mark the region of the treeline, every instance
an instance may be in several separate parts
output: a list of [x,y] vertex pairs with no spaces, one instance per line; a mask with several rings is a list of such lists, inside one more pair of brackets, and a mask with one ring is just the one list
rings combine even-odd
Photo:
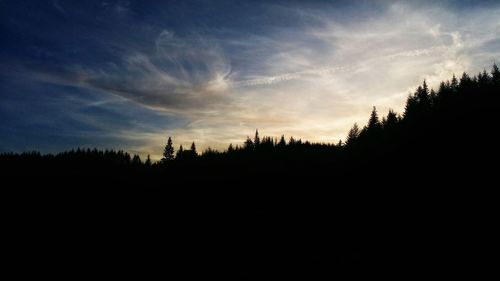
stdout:
[[[199,153],[194,142],[186,149],[181,146],[175,150],[173,140],[169,137],[163,152],[163,158],[157,162],[151,161],[149,155],[144,160],[138,155],[132,155],[123,151],[88,149],[78,149],[60,153],[43,155],[38,152],[12,153],[1,153],[0,158],[3,168],[29,170],[51,166],[67,171],[73,168],[99,170],[101,174],[103,169],[124,167],[144,170],[150,167],[167,170],[174,166],[186,166],[215,161],[223,162],[248,163],[254,161],[262,161],[319,162],[338,163],[342,161],[350,162],[373,157],[385,157],[397,151],[417,155],[426,149],[430,151],[439,144],[454,147],[465,139],[464,134],[467,134],[467,139],[479,137],[497,117],[494,113],[498,104],[500,77],[498,66],[494,64],[490,73],[484,71],[474,76],[464,73],[458,78],[454,76],[448,81],[442,81],[437,89],[430,89],[425,81],[408,98],[402,116],[391,110],[381,118],[374,106],[366,125],[362,127],[355,123],[349,131],[345,142],[340,141],[334,144],[326,143],[313,143],[292,137],[287,139],[283,134],[279,139],[267,136],[260,137],[258,130],[252,138],[248,137],[241,145],[230,144],[226,150],[220,151],[209,148]],[[451,138],[456,138],[453,143],[446,144]],[[269,164],[263,163],[261,167]]]
[[142,161],[139,155],[130,155],[129,153],[122,150],[100,150],[87,148],[87,149],[80,148],[55,154],[42,154],[38,151],[24,152],[19,154],[15,153],[2,153],[0,157],[5,165],[7,163],[11,166],[19,166],[28,165],[42,169],[45,165],[60,164],[58,163],[64,164],[65,167],[75,167],[79,166],[83,167],[87,166],[96,168],[101,167],[141,166],[151,166],[152,162],[148,154],[146,161]]
[[342,140],[337,144],[304,142],[300,139],[296,139],[292,136],[287,141],[283,134],[279,139],[267,136],[260,137],[257,129],[253,138],[248,137],[241,145],[236,145],[230,144],[227,149],[221,152],[209,147],[199,154],[194,141],[188,150],[181,145],[178,150],[175,151],[171,137],[169,137],[163,153],[163,158],[156,164],[163,165],[168,165],[175,161],[182,162],[198,159],[233,158],[262,157],[268,156],[279,157],[284,157],[290,154],[290,157],[297,158],[306,153],[310,154],[336,151],[342,147]]
[[[362,127],[355,123],[349,131],[345,142],[340,141],[335,144],[313,143],[290,137],[288,142],[283,134],[279,139],[267,136],[261,138],[257,130],[253,138],[247,137],[243,144],[234,146],[230,144],[228,148],[222,152],[208,148],[199,155],[194,142],[189,150],[184,150],[182,146],[175,152],[172,140],[169,136],[160,164],[165,164],[177,160],[182,161],[200,158],[218,158],[257,157],[269,156],[295,159],[314,154],[333,154],[366,152],[375,148],[390,147],[396,148],[417,141],[408,136],[418,137],[426,137],[426,143],[419,144],[414,147],[415,151],[441,138],[443,132],[449,133],[451,138],[456,133],[464,133],[471,134],[494,119],[485,119],[486,116],[496,118],[492,114],[498,104],[500,74],[498,66],[494,64],[490,74],[485,70],[472,77],[464,72],[459,79],[454,74],[451,80],[441,82],[437,89],[430,89],[426,81],[408,96],[403,116],[390,109],[387,115],[380,118],[374,106],[366,125]],[[482,116],[482,120],[477,120],[479,112]]]
[[[436,276],[436,270],[446,276],[454,272],[463,276],[467,271],[474,277],[483,272],[485,265],[496,268],[491,256],[491,246],[496,240],[494,228],[498,204],[494,184],[497,180],[498,142],[496,131],[499,123],[500,71],[495,64],[490,73],[484,71],[475,76],[466,74],[441,83],[437,89],[430,89],[425,81],[407,99],[405,110],[401,116],[392,110],[382,117],[374,107],[365,126],[353,125],[345,142],[333,144],[312,143],[291,137],[261,137],[257,131],[240,145],[231,145],[224,151],[209,149],[199,153],[194,142],[187,148],[174,148],[173,138],[168,138],[161,161],[156,162],[120,151],[106,151],[79,149],[53,155],[42,155],[37,152],[0,154],[0,167],[5,189],[20,190],[25,186],[36,188],[45,198],[34,197],[25,208],[13,207],[7,215],[25,210],[27,219],[51,207],[55,210],[48,215],[41,213],[39,227],[28,229],[25,241],[32,241],[32,233],[43,233],[48,219],[62,217],[54,223],[66,236],[68,222],[76,222],[75,233],[84,232],[72,209],[92,226],[82,239],[72,239],[71,243],[88,241],[88,237],[96,237],[97,245],[109,250],[110,241],[118,240],[113,252],[127,261],[139,258],[163,269],[165,262],[163,253],[178,264],[172,264],[185,274],[197,269],[201,272],[223,273],[244,280],[253,280],[265,276],[316,279],[382,275],[407,276],[419,273],[424,276]],[[124,227],[108,239],[101,239],[101,227],[114,224],[120,218]],[[79,192],[71,197],[53,187]],[[132,191],[132,198],[122,198],[124,188]],[[133,241],[141,244],[135,250],[130,246]],[[101,201],[103,208],[96,208],[95,201]],[[110,255],[102,255],[106,266]],[[27,224],[24,217],[19,223]],[[93,212],[93,219],[86,219]]]

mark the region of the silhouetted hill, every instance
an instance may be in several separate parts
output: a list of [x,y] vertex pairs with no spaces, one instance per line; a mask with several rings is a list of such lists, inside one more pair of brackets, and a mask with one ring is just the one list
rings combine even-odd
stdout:
[[[154,271],[169,266],[185,274],[228,276],[234,279],[259,279],[291,277],[313,279],[325,277],[395,276],[464,275],[478,276],[485,273],[492,261],[488,256],[495,221],[498,138],[496,134],[500,88],[500,73],[495,64],[491,73],[482,72],[473,78],[466,74],[441,83],[438,89],[430,90],[425,81],[408,99],[403,116],[392,111],[381,119],[374,107],[366,126],[353,125],[344,144],[320,144],[294,139],[260,137],[257,132],[253,139],[247,139],[242,146],[231,146],[224,152],[208,150],[198,155],[194,142],[189,150],[175,150],[170,138],[165,148],[164,159],[157,163],[145,162],[122,151],[77,150],[53,155],[42,155],[36,152],[17,154],[1,154],[0,159],[4,190],[26,190],[17,203],[24,207],[15,213],[38,229],[48,229],[47,233],[64,228],[76,229],[60,239],[102,263],[107,259],[97,254],[105,247],[109,256],[125,264],[148,264]],[[90,234],[96,228],[101,234]],[[87,254],[88,247],[96,252]],[[32,236],[24,233],[26,241]],[[84,243],[77,242],[81,235]]]

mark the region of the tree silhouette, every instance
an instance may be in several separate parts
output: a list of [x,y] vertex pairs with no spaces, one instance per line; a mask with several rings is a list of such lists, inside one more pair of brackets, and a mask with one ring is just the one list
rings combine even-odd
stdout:
[[259,147],[261,142],[260,143],[260,139],[259,135],[258,130],[256,130],[253,145],[254,143],[255,148]]
[[358,123],[354,123],[353,127],[349,130],[346,141],[346,144],[349,146],[353,145],[357,140],[359,136],[360,132],[359,128],[357,124]]
[[195,142],[193,141],[190,148],[190,152],[193,157],[196,157],[198,155],[196,147]]
[[386,118],[384,120],[383,124],[382,124],[384,129],[391,130],[395,128],[399,120],[397,115],[391,108],[388,113]]
[[407,120],[411,120],[413,117],[418,111],[418,100],[416,96],[410,94],[407,99],[405,107],[404,118]]
[[377,111],[375,106],[374,106],[369,119],[368,124],[367,126],[368,130],[378,130],[381,128],[381,124],[379,120]]
[[463,89],[464,90],[468,90],[466,89],[470,88],[473,83],[473,82],[469,75],[465,72],[462,75],[462,77],[460,79],[459,87]]
[[181,144],[179,148],[176,153],[176,157],[174,158],[178,159],[181,159],[183,157],[184,151],[182,144]]
[[286,136],[282,135],[278,143],[278,147],[281,147],[282,148],[286,146],[286,142],[285,137]]
[[452,91],[456,91],[458,89],[459,83],[454,73],[453,75],[450,86]]
[[142,164],[142,162],[139,156],[140,155],[134,155],[132,159],[132,163],[131,161],[132,164],[137,166]]
[[477,77],[477,81],[481,86],[485,86],[489,84],[490,82],[490,77],[488,73],[487,73],[485,69],[484,68],[483,72],[480,72]]
[[173,143],[171,139],[171,137],[169,137],[163,153],[163,158],[161,159],[162,163],[165,163],[173,160],[174,158],[174,152]]
[[247,150],[252,150],[254,148],[254,144],[253,142],[250,138],[250,137],[247,136],[247,138],[244,144],[244,149]]
[[495,64],[493,66],[491,73],[492,77],[491,79],[494,85],[499,86],[500,84],[500,71],[498,67],[495,62]]
[[420,92],[417,91],[417,96],[420,109],[421,112],[424,113],[428,112],[430,109],[431,101],[431,97],[429,89],[426,80],[424,80],[421,89],[420,87]]

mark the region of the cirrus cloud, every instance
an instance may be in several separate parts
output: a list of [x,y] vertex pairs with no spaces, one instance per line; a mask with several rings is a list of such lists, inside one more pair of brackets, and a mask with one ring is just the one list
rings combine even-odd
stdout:
[[[276,3],[252,3],[223,14],[213,12],[223,7],[199,7],[186,9],[159,4],[140,7],[135,2],[112,1],[98,6],[103,10],[95,27],[88,22],[78,41],[83,47],[53,49],[32,43],[29,50],[37,50],[36,54],[6,57],[6,50],[0,53],[2,76],[60,86],[64,92],[69,88],[93,92],[92,99],[78,102],[88,107],[107,109],[119,108],[131,128],[109,126],[111,137],[124,139],[128,150],[146,153],[160,151],[165,135],[172,135],[177,144],[189,144],[193,139],[203,148],[209,146],[222,149],[229,143],[241,140],[258,128],[262,134],[277,136],[284,134],[314,141],[336,142],[343,137],[354,122],[364,124],[372,106],[376,106],[383,115],[391,108],[401,112],[407,95],[424,79],[432,86],[463,71],[476,73],[500,58],[500,7],[496,5],[453,5],[453,1],[441,3],[422,2],[418,4],[398,1],[377,2],[364,9],[360,3],[336,5],[329,3],[293,3],[287,6]],[[84,118],[81,113],[63,112],[100,132],[109,120],[104,117]],[[71,46],[70,36],[59,41],[60,46]],[[138,16],[148,13],[158,16],[146,21]],[[64,11],[74,16],[79,14],[65,4]],[[154,118],[144,118],[144,111],[151,112]],[[53,1],[52,10],[58,11],[57,1]],[[35,28],[32,22],[25,34]],[[47,37],[54,38],[52,32]]]

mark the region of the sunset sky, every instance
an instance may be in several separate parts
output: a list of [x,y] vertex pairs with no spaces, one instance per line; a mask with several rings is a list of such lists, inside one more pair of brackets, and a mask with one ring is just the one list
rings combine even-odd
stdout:
[[374,105],[385,115],[389,108],[402,112],[406,98],[425,78],[431,86],[464,71],[474,74],[500,61],[500,1],[188,1],[0,0],[0,152],[33,150],[56,152],[78,147],[89,147],[121,149],[158,159],[169,135],[177,148],[181,143],[186,147],[194,140],[200,150],[209,146],[223,150],[231,143],[240,144],[258,128],[261,135],[294,137],[317,142],[336,142],[344,138],[355,121],[364,126]]

